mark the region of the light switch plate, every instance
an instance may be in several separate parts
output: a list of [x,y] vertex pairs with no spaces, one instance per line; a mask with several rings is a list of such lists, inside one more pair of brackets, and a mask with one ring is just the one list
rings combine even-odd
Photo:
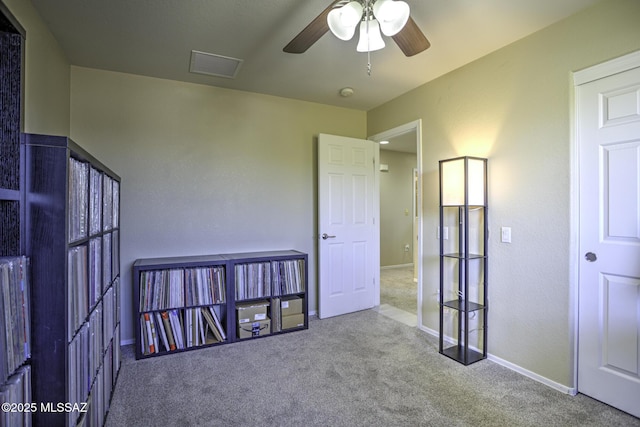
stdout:
[[511,243],[511,227],[501,227],[501,242],[506,243]]

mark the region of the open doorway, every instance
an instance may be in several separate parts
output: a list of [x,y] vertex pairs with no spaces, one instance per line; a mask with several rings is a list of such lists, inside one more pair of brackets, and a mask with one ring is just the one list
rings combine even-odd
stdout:
[[421,124],[419,120],[376,135],[369,138],[380,143],[380,248],[380,302],[379,311],[413,326],[421,325],[421,284],[422,270],[420,261],[421,257],[421,178],[420,146],[421,136]]

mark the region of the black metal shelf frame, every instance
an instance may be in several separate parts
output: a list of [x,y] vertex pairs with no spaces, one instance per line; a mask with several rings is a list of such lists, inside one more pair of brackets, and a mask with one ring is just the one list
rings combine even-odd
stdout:
[[[487,159],[465,156],[439,161],[440,195],[440,276],[439,299],[439,352],[444,355],[465,365],[472,364],[487,357],[488,268],[487,241],[488,236],[487,203]],[[450,223],[451,217],[455,217],[454,226],[457,238],[445,248],[445,229]],[[453,190],[447,187],[447,174],[454,170],[463,175],[457,177],[457,187]],[[445,330],[445,315],[453,318],[453,331],[449,336]],[[445,279],[449,271],[458,272],[454,280]],[[470,333],[479,331],[473,346],[470,342]],[[470,324],[473,318],[479,325],[472,330]],[[471,277],[470,273],[472,266],[479,276]],[[447,293],[454,293],[458,298],[447,297]],[[481,192],[473,197],[470,191]],[[470,212],[479,214],[471,218]],[[471,233],[473,221],[475,233]],[[454,290],[448,289],[453,284]]]

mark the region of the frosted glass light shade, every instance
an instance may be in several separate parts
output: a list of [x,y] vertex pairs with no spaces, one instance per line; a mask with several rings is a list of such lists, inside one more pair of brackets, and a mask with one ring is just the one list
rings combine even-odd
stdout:
[[374,15],[379,22],[382,33],[388,36],[392,36],[398,33],[406,24],[410,15],[410,7],[405,1],[383,0],[377,0],[373,5],[373,11]]
[[360,38],[356,50],[359,52],[367,52],[379,50],[385,47],[385,44],[380,32],[380,27],[376,19],[368,20],[368,26],[366,21],[361,22],[360,27]]
[[[468,196],[467,204],[475,206],[485,206],[485,195],[486,159],[475,158],[471,157],[462,157],[445,161],[441,161],[441,194],[443,206],[456,206],[465,204],[465,188]],[[467,175],[465,175],[465,162]]]
[[358,1],[353,1],[339,8],[336,8],[330,11],[327,17],[327,23],[332,33],[341,40],[349,40],[353,37],[356,28],[362,17],[363,11],[362,5]]

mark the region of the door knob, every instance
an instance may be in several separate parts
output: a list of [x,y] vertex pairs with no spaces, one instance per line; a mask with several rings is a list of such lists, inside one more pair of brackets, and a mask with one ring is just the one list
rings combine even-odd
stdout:
[[323,233],[321,237],[322,237],[323,240],[326,240],[330,238],[334,238],[337,236],[331,235],[326,234],[328,233]]
[[595,253],[591,252],[587,252],[585,255],[585,259],[589,262],[593,262],[597,260],[597,257]]

